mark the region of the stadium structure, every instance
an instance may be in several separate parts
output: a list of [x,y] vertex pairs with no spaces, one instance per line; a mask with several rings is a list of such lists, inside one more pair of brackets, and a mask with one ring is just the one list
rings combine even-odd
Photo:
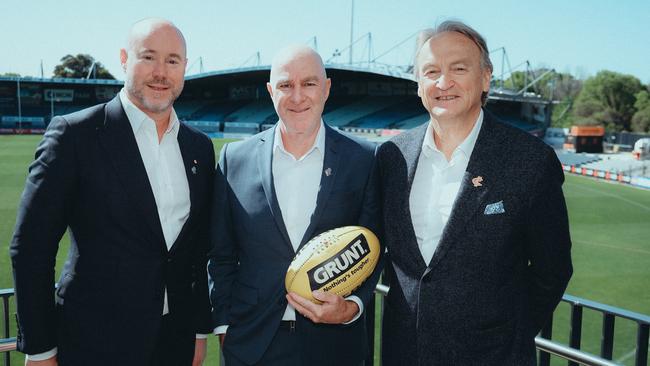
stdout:
[[[380,139],[427,122],[429,118],[417,94],[417,85],[412,75],[407,72],[387,68],[381,69],[359,67],[354,65],[326,64],[328,75],[332,80],[332,89],[324,111],[323,119],[336,128]],[[273,125],[278,120],[266,88],[271,66],[254,66],[187,75],[184,91],[174,106],[180,119],[213,137],[238,137],[249,136]],[[539,354],[539,366],[551,366],[551,353],[569,361],[571,365],[609,366],[618,364],[612,362],[615,336],[614,322],[627,321],[637,329],[635,337],[616,336],[616,341],[636,346],[625,358],[633,357],[634,365],[647,365],[649,348],[650,316],[621,309],[565,294],[563,301],[571,310],[570,324],[559,324],[570,329],[568,346],[552,339],[553,321],[546,325],[535,341]],[[123,86],[123,82],[114,80],[0,77],[0,134],[43,133],[54,116],[70,113],[113,99]],[[536,95],[493,88],[490,93],[485,111],[496,119],[542,137],[550,122],[552,103]],[[602,316],[601,346],[599,355],[581,351],[583,309]],[[559,155],[568,172],[586,164],[597,164],[600,157]],[[4,322],[4,338],[0,338],[0,352],[4,357],[6,366],[10,363],[10,353],[16,349],[16,339],[9,336],[9,321]],[[14,295],[13,289],[0,289],[0,297],[3,301],[2,314],[8,319],[10,298]],[[601,172],[597,166],[581,171],[583,175],[595,175]],[[368,309],[369,329],[374,329],[374,308]],[[621,174],[611,175],[603,171],[603,177],[624,181],[625,176]],[[381,285],[375,291],[381,295],[386,294],[387,288]],[[369,365],[375,357],[372,352],[367,359]]]
[[[365,68],[352,65],[327,64],[327,72],[332,81],[332,89],[324,111],[323,119],[332,126],[354,132],[364,132],[371,135],[392,134],[391,130],[409,129],[428,121],[428,115],[417,95],[417,85],[411,74],[384,68]],[[184,91],[174,106],[180,119],[213,137],[233,137],[253,134],[268,127],[278,120],[266,87],[271,66],[254,66],[209,72],[187,76]],[[0,133],[43,133],[53,116],[67,114],[112,99],[122,87],[123,82],[115,80],[0,77]],[[489,97],[485,112],[498,119],[541,137],[550,123],[552,103],[535,95],[511,94],[492,91]]]

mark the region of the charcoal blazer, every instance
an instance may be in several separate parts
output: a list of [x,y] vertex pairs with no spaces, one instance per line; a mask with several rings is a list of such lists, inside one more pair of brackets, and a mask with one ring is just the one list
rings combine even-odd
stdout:
[[[429,266],[422,259],[414,231],[410,212],[409,197],[427,125],[405,132],[380,146],[378,156],[382,187],[384,238],[388,251],[385,274],[390,290],[385,302],[382,338],[382,354],[384,365],[535,365],[534,337],[552,314],[566,287],[572,272],[569,231],[566,207],[561,187],[564,179],[563,172],[555,153],[540,140],[522,131],[495,121],[486,114],[450,216]],[[475,186],[471,180],[482,176],[481,185]]]
[[[234,357],[246,364],[254,364],[260,360],[278,329],[287,304],[284,280],[289,265],[295,255],[276,196],[272,173],[273,137],[278,125],[246,140],[229,144],[222,149],[215,179],[212,231],[213,249],[210,256],[209,269],[214,326],[229,325],[223,348],[227,356]],[[379,233],[380,211],[373,143],[352,138],[325,125],[325,141],[323,171],[315,209],[299,248],[313,237],[327,230],[350,225],[363,225]],[[363,317],[347,325],[316,324],[296,313],[296,330],[300,339],[300,346],[297,350],[304,365],[357,365],[366,357],[367,347],[365,323]],[[381,270],[375,270],[374,275],[353,293],[362,300],[366,309],[370,306],[373,291]]]
[[[177,336],[184,341],[198,333],[209,333],[211,329],[206,267],[207,261],[209,205],[213,182],[214,151],[210,140],[203,134],[181,123],[177,136],[189,186],[191,207],[188,219],[170,250],[166,246],[153,193],[131,126],[118,97],[111,101],[73,114],[53,118],[36,152],[36,159],[31,165],[19,208],[14,236],[10,246],[15,284],[18,319],[18,350],[30,354],[41,353],[58,346],[59,365],[146,365],[150,362],[162,316],[164,289],[167,288],[169,311],[187,328]],[[55,292],[54,286],[54,267],[59,241],[67,228],[70,236],[70,250]]]

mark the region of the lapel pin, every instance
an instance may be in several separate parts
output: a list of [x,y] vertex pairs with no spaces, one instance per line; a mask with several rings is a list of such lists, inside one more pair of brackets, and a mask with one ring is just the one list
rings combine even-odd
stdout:
[[474,187],[478,187],[482,186],[483,177],[482,176],[478,176],[474,178],[472,178],[472,183]]
[[331,167],[330,169],[329,167],[325,169],[324,172],[327,177],[329,177],[332,173]]
[[191,168],[192,174],[196,175],[197,173],[197,168],[198,167],[194,166],[192,167]]
[[198,163],[196,159],[194,159],[193,162],[193,166],[191,168],[192,174],[195,175],[197,174],[197,167]]

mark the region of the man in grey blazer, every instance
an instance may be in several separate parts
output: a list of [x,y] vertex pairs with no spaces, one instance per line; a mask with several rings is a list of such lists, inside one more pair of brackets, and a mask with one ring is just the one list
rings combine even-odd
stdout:
[[382,185],[384,240],[389,250],[385,274],[390,290],[385,303],[382,339],[383,365],[532,365],[536,364],[534,338],[551,316],[565,289],[572,273],[567,213],[562,191],[563,172],[554,152],[535,137],[495,121],[482,109],[489,90],[492,68],[486,44],[482,36],[462,22],[446,21],[436,28],[423,31],[418,38],[414,70],[418,84],[418,94],[430,115],[429,123],[399,135],[379,148],[378,156]]
[[247,140],[226,145],[222,150],[216,174],[213,207],[212,251],[208,265],[215,332],[221,337],[226,365],[359,365],[366,356],[367,344],[363,309],[368,307],[379,275],[379,270],[348,298],[326,293],[313,293],[323,304],[317,305],[293,293],[287,294],[284,285],[286,271],[296,252],[311,238],[327,230],[350,225],[363,225],[378,234],[380,218],[378,190],[374,172],[374,145],[342,134],[323,123],[321,115],[331,87],[320,56],[310,48],[298,46],[285,49],[274,58],[267,87],[280,119],[276,126]]

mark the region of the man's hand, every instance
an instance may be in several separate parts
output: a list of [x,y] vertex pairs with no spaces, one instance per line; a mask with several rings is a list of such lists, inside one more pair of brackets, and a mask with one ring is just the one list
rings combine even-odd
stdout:
[[286,295],[288,301],[299,313],[308,318],[315,323],[340,324],[348,322],[353,319],[355,315],[359,312],[359,306],[353,301],[347,301],[342,297],[331,293],[327,293],[320,291],[314,291],[312,294],[316,299],[322,302],[322,304],[316,304],[308,300],[293,292]]
[[54,356],[50,358],[45,360],[39,361],[29,360],[25,357],[25,366],[58,366],[57,358],[58,357]]
[[199,366],[203,365],[203,362],[206,356],[207,348],[207,339],[204,338],[202,339],[197,338],[195,341],[195,347],[194,356],[192,364],[192,366]]

